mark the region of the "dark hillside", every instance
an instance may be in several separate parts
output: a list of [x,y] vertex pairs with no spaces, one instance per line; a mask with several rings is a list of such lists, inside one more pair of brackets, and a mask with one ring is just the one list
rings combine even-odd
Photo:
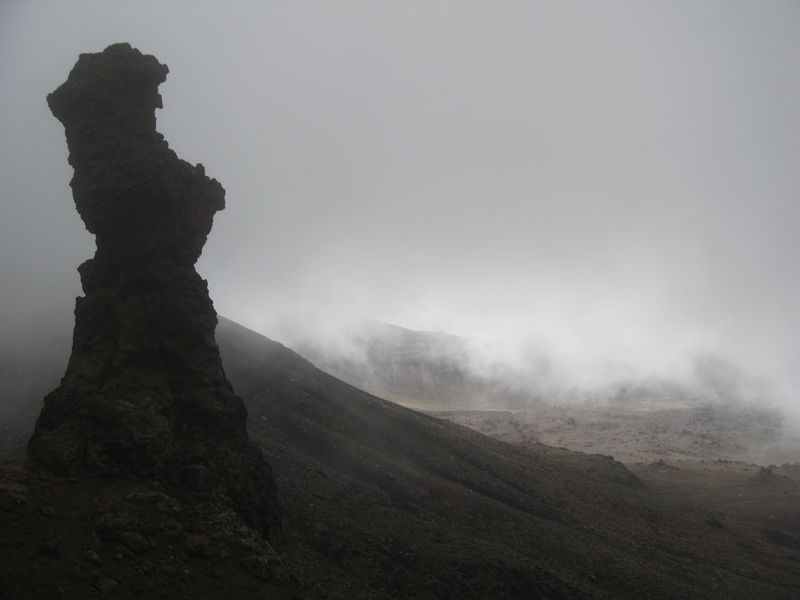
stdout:
[[288,349],[229,321],[221,321],[218,336],[228,375],[248,405],[251,437],[260,443],[274,470],[285,512],[283,551],[298,574],[323,595],[334,597],[680,598],[793,598],[800,589],[800,576],[795,568],[797,555],[758,539],[742,540],[723,529],[708,526],[709,513],[677,510],[644,486],[625,467],[609,458],[544,447],[518,448],[382,400],[330,377]]
[[[735,497],[726,495],[726,506],[695,500],[692,490],[665,489],[646,472],[646,486],[619,463],[604,457],[537,445],[521,448],[486,437],[471,430],[389,403],[334,379],[283,346],[222,318],[217,335],[228,377],[249,408],[249,435],[260,444],[273,469],[284,514],[277,547],[293,574],[318,598],[754,598],[795,599],[800,588],[800,549],[774,540],[796,539],[795,529],[782,528],[781,523],[792,523],[793,488],[773,486],[784,499],[772,504],[786,513],[769,523],[749,513],[747,526],[736,524]],[[17,481],[13,466],[0,473],[5,504],[0,511],[0,598],[37,597],[17,595],[13,583],[46,571],[55,583],[38,577],[39,590],[86,589],[90,594],[113,579],[119,585],[110,597],[155,597],[176,593],[224,597],[226,588],[244,598],[282,597],[287,591],[248,574],[238,562],[254,550],[240,546],[230,525],[203,522],[188,505],[177,518],[181,531],[148,532],[147,522],[169,517],[157,510],[130,504],[125,481],[103,490],[101,482]],[[117,542],[97,540],[93,532],[99,503],[127,512],[145,511],[140,518],[150,547],[133,556]],[[225,549],[210,557],[189,554],[184,547],[193,534],[208,537],[214,531]],[[20,383],[16,388],[33,405],[42,403],[32,387]],[[61,559],[43,556],[51,539],[61,540]],[[11,502],[20,485],[28,486],[27,504],[19,506]],[[90,547],[105,563],[97,567],[81,558]],[[33,424],[16,420],[17,439],[24,439]],[[41,513],[48,504],[56,508],[55,518]],[[69,500],[59,503],[52,500],[57,494]]]

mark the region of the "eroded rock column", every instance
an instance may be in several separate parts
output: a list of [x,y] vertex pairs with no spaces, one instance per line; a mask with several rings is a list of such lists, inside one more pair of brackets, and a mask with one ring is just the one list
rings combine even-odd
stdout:
[[118,43],[97,54],[82,54],[65,83],[46,98],[53,114],[64,125],[74,177],[71,182],[76,207],[89,232],[96,236],[96,255],[78,267],[85,296],[77,299],[72,353],[62,385],[47,396],[27,451],[34,462],[58,473],[91,475],[128,473],[155,478],[203,493],[227,497],[251,523],[264,527],[274,522],[277,511],[271,471],[246,434],[246,410],[225,376],[214,334],[218,320],[205,283],[193,268],[211,229],[214,213],[224,208],[225,192],[219,182],[206,176],[203,167],[180,160],[156,130],[155,109],[162,106],[158,88],[169,70],[154,57]]

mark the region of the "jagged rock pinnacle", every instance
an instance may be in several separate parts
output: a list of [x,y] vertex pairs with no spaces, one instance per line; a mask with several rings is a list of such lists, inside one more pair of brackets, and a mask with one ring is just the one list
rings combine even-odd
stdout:
[[72,353],[61,385],[47,396],[27,450],[32,461],[61,474],[132,474],[156,478],[206,494],[227,496],[251,523],[268,527],[277,513],[272,475],[259,450],[247,439],[245,407],[226,378],[214,336],[217,319],[205,282],[193,268],[212,226],[214,213],[224,207],[224,188],[198,167],[179,159],[156,130],[155,109],[162,107],[158,87],[166,78],[168,67],[126,44],[115,44],[97,54],[82,54],[65,83],[47,97],[51,111],[64,125],[74,177],[71,182],[76,207],[88,230],[96,236],[96,255],[78,267],[85,296],[77,299]]

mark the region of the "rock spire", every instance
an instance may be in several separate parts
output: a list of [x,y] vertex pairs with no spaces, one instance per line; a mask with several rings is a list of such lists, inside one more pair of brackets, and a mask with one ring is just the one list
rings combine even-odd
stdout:
[[203,167],[180,160],[156,129],[155,109],[162,106],[158,85],[167,79],[168,67],[126,44],[115,44],[96,54],[81,54],[66,82],[46,98],[53,114],[64,126],[74,175],[71,184],[76,207],[88,230],[96,237],[96,255],[78,268],[85,296],[77,299],[72,353],[61,385],[47,396],[27,450],[32,461],[62,475],[132,474],[152,478],[213,497],[227,498],[250,523],[265,528],[275,522],[277,511],[271,470],[246,434],[246,409],[226,378],[214,334],[218,320],[205,283],[193,268],[212,226],[214,213],[224,208],[224,190],[219,182],[206,176]]

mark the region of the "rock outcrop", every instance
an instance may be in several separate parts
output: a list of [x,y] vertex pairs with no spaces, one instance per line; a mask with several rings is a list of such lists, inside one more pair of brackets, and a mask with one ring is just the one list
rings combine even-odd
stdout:
[[34,463],[63,475],[131,474],[157,479],[207,496],[229,499],[241,515],[263,529],[276,522],[277,508],[270,468],[246,434],[246,410],[225,376],[214,334],[218,320],[205,283],[193,268],[211,229],[214,213],[224,208],[224,190],[219,182],[206,176],[203,167],[180,160],[156,130],[155,109],[162,106],[158,88],[169,72],[154,56],[144,55],[127,44],[115,44],[98,54],[82,54],[65,83],[46,98],[53,114],[64,125],[74,177],[71,182],[76,207],[89,232],[96,236],[96,255],[78,267],[85,296],[77,299],[72,353],[62,384],[47,396],[27,450]]

